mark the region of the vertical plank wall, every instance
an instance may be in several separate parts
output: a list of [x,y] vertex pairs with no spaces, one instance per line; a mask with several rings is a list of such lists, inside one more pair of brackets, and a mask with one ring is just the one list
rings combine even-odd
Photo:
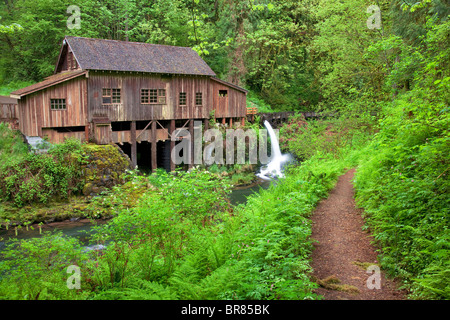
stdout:
[[[42,136],[42,128],[81,126],[87,125],[87,82],[85,77],[79,77],[29,95],[19,100],[18,99],[20,124],[20,129],[26,136]],[[66,99],[66,110],[50,110],[50,99]]]

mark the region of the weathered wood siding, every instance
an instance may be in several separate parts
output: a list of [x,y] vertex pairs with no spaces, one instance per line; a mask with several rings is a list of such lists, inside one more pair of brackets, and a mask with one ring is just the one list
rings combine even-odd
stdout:
[[[112,142],[117,143],[131,142],[131,131],[116,131],[112,132]],[[148,130],[136,130],[137,142],[141,142],[145,141],[150,142],[152,141],[152,133],[151,129],[146,129]],[[161,129],[157,129],[156,132],[156,141],[161,141],[169,139],[168,130]]]
[[[134,121],[158,119],[159,120],[201,118],[208,118],[210,107],[208,103],[210,101],[208,88],[209,78],[200,76],[196,77],[180,76],[164,76],[148,74],[131,74],[112,72],[90,72],[89,79],[89,120],[99,117],[106,117],[111,121]],[[141,104],[141,89],[165,89],[166,93],[166,102],[159,104]],[[121,88],[121,103],[102,104],[102,88]],[[186,106],[179,106],[179,92],[187,92],[187,102]],[[203,106],[195,106],[195,92],[202,92],[203,98]]]
[[[208,119],[212,110],[216,109],[216,117],[246,117],[246,98],[245,93],[212,80],[208,77],[202,76],[164,76],[153,74],[131,74],[115,72],[91,72],[88,79],[89,93],[88,97],[89,105],[89,121],[95,118],[107,118],[111,121],[128,121],[186,119]],[[141,104],[141,89],[166,89],[166,104]],[[121,88],[121,103],[102,104],[102,88]],[[187,98],[185,106],[180,106],[179,101],[180,92],[185,92]],[[202,92],[202,106],[196,106],[196,92]],[[219,97],[219,90],[227,90],[228,94],[226,98]]]
[[[212,104],[215,110],[215,118],[239,118],[246,117],[246,94],[243,92],[213,80],[210,80],[210,88],[212,96]],[[226,90],[228,94],[224,97],[219,95],[219,91]]]
[[0,119],[17,119],[18,117],[18,105],[16,104],[12,104],[0,103]]
[[[26,136],[42,136],[42,128],[66,127],[83,126],[87,125],[87,83],[85,77],[79,77],[31,94],[18,100],[19,109],[20,129]],[[51,99],[66,99],[66,110],[50,110]]]
[[79,66],[72,52],[68,46],[67,47],[67,44],[62,47],[61,56],[57,66],[56,69],[57,73],[62,72],[69,70],[79,69]]
[[57,131],[53,129],[43,128],[42,131],[42,137],[47,137],[49,142],[54,143],[63,143],[66,138],[75,138],[81,141],[85,140],[86,136],[85,132],[57,132]]
[[14,129],[18,129],[19,123],[19,119],[18,104],[16,103],[9,103],[5,101],[4,102],[0,100],[0,122],[2,122],[9,123],[12,127]]

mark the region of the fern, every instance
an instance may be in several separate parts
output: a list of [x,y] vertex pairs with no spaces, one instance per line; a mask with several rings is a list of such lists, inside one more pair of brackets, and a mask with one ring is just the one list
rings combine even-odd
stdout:
[[115,288],[109,289],[98,294],[93,298],[96,300],[174,300],[178,298],[176,294],[172,291],[170,287],[165,287],[159,283],[136,278],[125,288]]

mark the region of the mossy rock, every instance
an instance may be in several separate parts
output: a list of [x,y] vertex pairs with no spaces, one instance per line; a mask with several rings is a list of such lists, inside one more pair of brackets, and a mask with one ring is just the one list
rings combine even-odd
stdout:
[[82,170],[84,177],[85,184],[83,190],[83,195],[95,195],[106,189],[122,183],[124,182],[122,177],[126,170],[132,170],[132,165],[130,160],[117,145],[113,144],[103,145],[91,144],[87,144],[83,146],[87,156],[87,162]]

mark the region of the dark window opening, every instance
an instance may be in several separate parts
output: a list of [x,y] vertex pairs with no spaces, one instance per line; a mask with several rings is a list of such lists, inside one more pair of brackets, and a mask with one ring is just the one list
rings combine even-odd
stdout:
[[131,122],[127,121],[128,122],[111,122],[111,130],[114,131],[127,131],[131,130]]
[[57,127],[51,128],[59,133],[72,132],[85,132],[85,126],[73,126],[71,127]]
[[66,108],[66,99],[51,99],[51,110],[65,110]]
[[202,94],[201,92],[197,92],[196,95],[196,106],[201,106],[202,104]]
[[228,91],[226,90],[219,90],[219,97],[227,97],[228,93]]

